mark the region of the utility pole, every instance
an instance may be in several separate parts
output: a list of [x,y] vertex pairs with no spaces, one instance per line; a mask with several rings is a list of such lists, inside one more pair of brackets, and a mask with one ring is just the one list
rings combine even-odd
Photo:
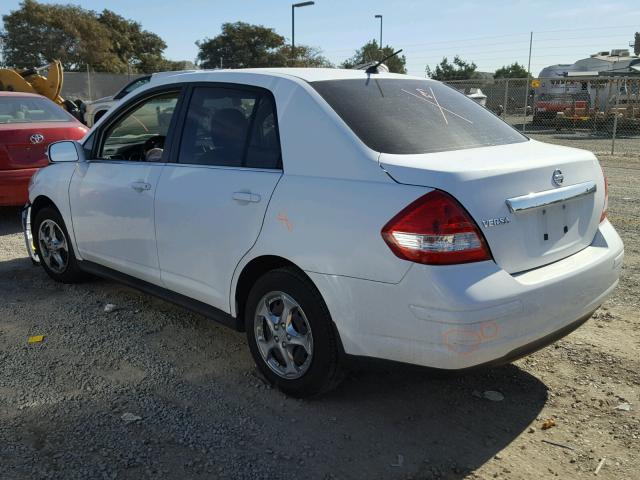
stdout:
[[88,100],[93,100],[92,83],[92,81],[90,69],[90,65],[88,63],[87,65],[87,78],[88,96]]
[[376,14],[374,18],[379,18],[380,20],[380,26],[379,47],[381,51],[383,49],[382,38],[383,18],[384,17],[380,14]]
[[296,56],[295,55],[295,8],[309,6],[316,4],[313,0],[299,3],[292,4],[291,9],[292,33],[291,53],[292,61],[295,61]]
[[530,77],[531,77],[530,72],[531,59],[532,49],[532,44],[533,32],[530,32],[529,54],[528,59],[527,77],[526,81],[525,96],[524,110],[523,117],[523,134],[526,130],[526,119],[528,100],[529,93]]

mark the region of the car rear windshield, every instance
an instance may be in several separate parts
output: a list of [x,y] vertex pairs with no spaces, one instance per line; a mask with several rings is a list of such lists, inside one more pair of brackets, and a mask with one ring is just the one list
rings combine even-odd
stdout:
[[393,154],[419,154],[524,142],[526,138],[486,109],[453,88],[432,80],[394,79],[379,79],[371,76],[367,79],[334,80],[311,82],[312,86],[329,104],[365,144],[375,151]]
[[7,123],[55,122],[67,122],[74,119],[60,107],[47,99],[35,97],[26,97],[2,96],[0,99],[0,124]]

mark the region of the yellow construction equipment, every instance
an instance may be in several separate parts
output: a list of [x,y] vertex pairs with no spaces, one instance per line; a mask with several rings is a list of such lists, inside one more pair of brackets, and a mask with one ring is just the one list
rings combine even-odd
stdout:
[[[39,94],[50,99],[76,117],[80,118],[81,116],[77,105],[71,101],[63,99],[60,95],[63,84],[63,68],[60,61],[55,60],[47,66],[27,69],[22,71],[6,68],[0,68],[0,91],[12,91]],[[40,74],[46,70],[46,77]]]

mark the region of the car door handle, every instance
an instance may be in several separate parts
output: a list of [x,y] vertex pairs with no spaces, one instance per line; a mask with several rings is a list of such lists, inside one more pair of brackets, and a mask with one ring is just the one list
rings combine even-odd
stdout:
[[256,203],[260,202],[262,196],[249,192],[234,192],[232,196],[233,199],[239,202],[243,202]]
[[148,190],[152,189],[151,188],[151,184],[146,182],[141,181],[138,181],[131,183],[131,188],[135,190],[140,193],[140,192]]

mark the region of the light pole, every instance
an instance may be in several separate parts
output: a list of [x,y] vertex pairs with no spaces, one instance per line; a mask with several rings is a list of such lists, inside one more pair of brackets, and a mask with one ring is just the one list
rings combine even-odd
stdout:
[[380,46],[379,44],[380,49],[381,51],[383,47],[382,42],[382,32],[383,16],[380,14],[376,14],[374,18],[379,18],[380,20]]
[[291,50],[292,60],[295,60],[295,8],[300,7],[310,6],[316,4],[313,0],[299,3],[292,4],[292,8],[291,12],[292,16],[292,37]]

